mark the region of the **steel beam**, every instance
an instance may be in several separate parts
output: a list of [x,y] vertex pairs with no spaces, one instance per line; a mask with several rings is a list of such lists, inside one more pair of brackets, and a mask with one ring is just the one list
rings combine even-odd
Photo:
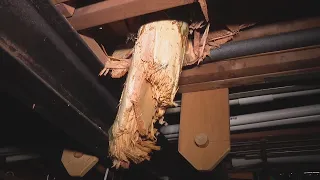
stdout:
[[71,137],[84,145],[93,154],[101,158],[106,158],[108,151],[108,136],[107,131],[112,123],[115,115],[117,103],[109,91],[98,82],[97,77],[93,74],[101,65],[93,53],[87,47],[80,38],[78,34],[72,29],[67,22],[54,8],[47,0],[4,0],[0,2],[0,21],[2,22],[0,30],[0,47],[3,48],[0,68],[1,78],[1,87],[22,101],[26,105],[42,115],[43,118],[48,120],[53,124],[62,129]]

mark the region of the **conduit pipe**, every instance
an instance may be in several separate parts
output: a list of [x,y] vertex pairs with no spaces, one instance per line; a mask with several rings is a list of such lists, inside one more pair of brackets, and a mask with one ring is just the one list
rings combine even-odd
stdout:
[[[313,163],[320,162],[320,155],[308,155],[304,156],[297,156],[285,157],[267,158],[267,162],[275,164],[286,163]],[[247,159],[243,158],[237,159],[239,158],[233,158],[232,161],[232,166],[235,167],[242,167],[254,165],[262,163],[262,160],[260,159]]]
[[320,115],[315,115],[313,116],[309,116],[293,118],[284,119],[272,121],[263,122],[259,123],[247,124],[243,125],[233,126],[230,127],[230,131],[246,130],[251,129],[262,128],[267,127],[271,127],[285,125],[303,123],[320,121]]
[[209,62],[225,59],[244,56],[255,54],[263,53],[295,48],[310,46],[320,44],[320,28],[310,28],[312,29],[301,30],[292,32],[284,33],[257,38],[239,41],[232,42],[232,41],[223,45],[219,48],[211,50],[209,57],[204,60],[203,63],[211,63]]
[[307,106],[291,108],[284,109],[271,111],[255,113],[251,114],[242,115],[230,117],[230,126],[240,125],[247,124],[262,122],[276,120],[291,118],[307,116],[313,115],[320,114],[320,105],[316,103],[316,105]]
[[40,155],[34,154],[21,154],[19,155],[7,156],[5,159],[7,163],[10,163],[20,161],[24,161],[29,160],[36,159],[40,158]]
[[[229,104],[230,106],[235,105],[246,105],[260,103],[268,102],[280,99],[288,98],[293,97],[304,96],[309,95],[320,94],[320,89],[309,89],[311,90],[298,91],[294,92],[290,92],[275,94],[270,94],[257,96],[249,97],[242,98],[229,100]],[[181,107],[179,107],[181,105],[181,101],[176,101],[176,102],[178,105],[178,107],[176,107],[167,109],[166,114],[171,114],[178,113],[181,111]]]
[[320,89],[314,89],[312,90],[308,90],[302,91],[292,92],[277,94],[273,94],[265,95],[250,97],[242,98],[231,100],[230,99],[229,104],[230,106],[235,105],[246,105],[260,103],[268,102],[280,99],[294,97],[301,96],[318,94],[320,93]]
[[306,85],[307,86],[301,85],[291,85],[287,86],[277,87],[272,88],[262,89],[255,90],[242,92],[233,93],[229,94],[229,98],[230,100],[242,98],[258,96],[272,94],[278,94],[292,92],[303,91],[308,90],[319,89],[320,87],[320,86],[318,86],[312,85],[314,86]]
[[[307,106],[277,110],[243,115],[230,117],[230,121],[231,131],[251,129],[265,127],[269,127],[285,125],[302,123],[307,122],[311,122],[320,121],[320,105],[310,105],[312,106]],[[179,131],[179,124],[174,125],[163,126],[159,131],[167,137],[165,138],[177,138]]]

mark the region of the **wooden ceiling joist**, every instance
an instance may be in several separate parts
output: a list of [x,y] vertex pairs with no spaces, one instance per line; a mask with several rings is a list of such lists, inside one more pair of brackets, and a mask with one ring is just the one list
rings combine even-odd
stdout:
[[278,77],[314,71],[319,71],[320,67],[320,47],[316,46],[311,47],[307,47],[288,50],[274,52],[261,54],[245,57],[205,64],[182,72],[179,84],[180,84],[179,92],[188,92],[206,90],[210,89],[230,87],[260,83],[264,83],[266,78]]
[[195,1],[193,0],[136,0],[108,0],[104,1],[77,9],[72,17],[68,19],[70,23],[74,28],[74,29],[79,30],[88,28],[108,23],[124,19],[141,15],[158,11],[175,7],[193,3]]

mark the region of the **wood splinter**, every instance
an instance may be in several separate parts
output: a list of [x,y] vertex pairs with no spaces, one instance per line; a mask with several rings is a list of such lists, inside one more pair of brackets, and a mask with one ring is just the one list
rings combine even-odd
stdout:
[[112,127],[109,132],[110,135],[109,146],[110,144],[109,153],[113,160],[113,164],[116,168],[129,166],[130,162],[139,163],[145,160],[149,160],[151,151],[160,149],[156,144],[156,139],[155,134],[157,131],[152,125],[157,121],[162,120],[166,108],[170,106],[174,106],[173,100],[178,89],[178,82],[182,68],[184,59],[186,52],[188,40],[188,24],[184,22],[180,22],[175,20],[164,20],[150,23],[142,26],[139,31],[137,41],[134,48],[133,57],[124,89],[121,96],[118,114]]

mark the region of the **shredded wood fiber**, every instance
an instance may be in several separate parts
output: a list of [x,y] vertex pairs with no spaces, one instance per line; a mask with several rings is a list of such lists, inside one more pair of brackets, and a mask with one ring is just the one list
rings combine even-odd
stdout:
[[187,48],[188,28],[187,23],[170,20],[150,23],[145,25],[140,28],[137,41],[134,48],[133,57],[124,89],[121,97],[119,110],[115,121],[109,132],[110,138],[109,143],[110,147],[109,154],[113,160],[113,164],[116,168],[128,166],[130,162],[139,163],[145,160],[149,160],[151,150],[159,150],[160,146],[156,146],[156,139],[155,134],[157,131],[153,126],[156,121],[162,121],[166,108],[174,105],[173,99],[178,89],[178,82]]

